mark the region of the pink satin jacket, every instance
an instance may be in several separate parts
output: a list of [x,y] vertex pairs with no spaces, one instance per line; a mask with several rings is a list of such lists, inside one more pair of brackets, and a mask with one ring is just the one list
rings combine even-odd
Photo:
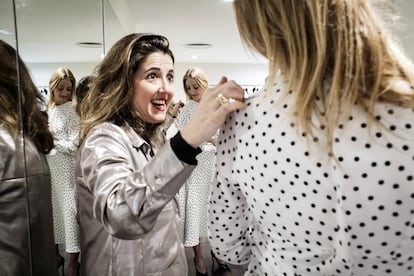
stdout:
[[150,146],[129,127],[123,127],[107,122],[93,128],[78,150],[76,170],[81,236],[81,274],[90,276],[95,275],[118,275],[127,276],[137,275],[182,276],[188,274],[186,258],[182,241],[177,202],[175,196],[178,191],[195,167],[178,160],[168,141],[152,158],[148,150]]

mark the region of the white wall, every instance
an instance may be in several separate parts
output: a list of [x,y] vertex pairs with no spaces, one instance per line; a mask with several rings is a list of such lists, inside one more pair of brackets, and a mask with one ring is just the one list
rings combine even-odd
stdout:
[[414,59],[414,20],[413,16],[414,8],[414,0],[395,0],[397,17],[393,27],[395,35],[400,42],[406,53],[413,61]]
[[[205,72],[209,80],[209,85],[216,85],[222,76],[225,76],[229,79],[233,79],[243,86],[262,86],[267,75],[267,64],[196,64],[197,63],[191,64],[175,63],[175,87],[176,95],[175,99],[185,101],[185,95],[183,91],[182,78],[186,70],[191,66],[196,66],[202,68]],[[42,63],[29,63],[28,66],[31,72],[33,80],[38,87],[47,87],[51,75],[54,70],[60,67],[66,67],[70,69],[78,80],[83,77],[92,73],[96,65],[91,63],[64,63],[50,63],[46,64]]]
[[414,60],[414,31],[413,33],[414,20],[412,15],[414,10],[414,0],[372,0],[372,5],[376,8],[379,15],[384,20],[385,26],[391,33],[394,39],[402,46],[403,50],[407,56]]

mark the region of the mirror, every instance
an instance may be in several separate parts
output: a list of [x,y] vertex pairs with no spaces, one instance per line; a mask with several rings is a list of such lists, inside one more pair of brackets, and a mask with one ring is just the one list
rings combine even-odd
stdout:
[[48,83],[52,72],[59,67],[67,67],[74,73],[76,80],[91,73],[96,65],[101,59],[103,55],[104,44],[103,37],[104,33],[103,26],[103,19],[106,1],[101,0],[81,1],[83,0],[63,1],[44,0],[36,1],[18,0],[16,11],[16,16],[19,35],[20,54],[22,58],[28,65],[32,73],[35,82],[39,89],[44,91],[48,89]]
[[[190,12],[194,5],[193,0],[167,1],[163,0],[145,1],[121,0],[72,0],[68,1],[54,0],[0,0],[0,38],[19,50],[20,56],[30,69],[33,79],[39,90],[44,90],[46,100],[49,92],[48,84],[51,73],[58,67],[69,67],[73,72],[77,80],[91,73],[107,50],[120,38],[130,32],[155,32],[163,34],[169,38],[176,57],[176,92],[179,99],[185,100],[181,82],[181,77],[190,65],[202,65],[213,85],[224,74],[248,87],[262,86],[267,73],[267,62],[255,57],[248,59],[237,34],[230,4],[223,1],[203,0],[197,1],[198,9],[203,9],[202,13]],[[394,0],[387,8],[401,16],[397,24],[390,20],[390,27],[400,39],[408,55],[414,58],[414,36],[410,29],[412,25],[411,13],[414,9],[414,0]],[[230,46],[230,53],[236,53],[235,57],[228,54],[231,59],[214,60],[209,63],[209,58],[224,50],[224,46]],[[212,43],[213,47],[206,49],[187,48],[186,44],[195,44],[200,43]],[[210,3],[220,12],[218,17],[211,20]],[[212,34],[206,30],[206,24],[214,27]],[[229,45],[223,42],[227,36],[231,38]],[[200,59],[190,59],[190,55],[194,56],[199,55]],[[225,19],[230,21],[220,21]]]
[[[37,248],[36,229],[42,228],[43,223],[42,218],[31,219],[38,215],[37,211],[43,213],[45,205],[41,202],[32,202],[33,196],[40,188],[44,188],[40,182],[36,189],[32,189],[33,180],[28,180],[25,162],[26,152],[33,150],[33,144],[25,141],[23,123],[23,101],[22,86],[18,82],[20,78],[25,76],[24,69],[19,66],[18,57],[17,21],[15,15],[15,2],[11,0],[0,1],[0,39],[8,45],[1,45],[2,61],[1,85],[2,97],[2,117],[5,121],[0,121],[1,129],[1,164],[0,201],[0,275],[35,275],[33,263],[37,263],[45,255],[41,253],[33,256],[32,248]],[[31,154],[30,158],[36,162],[39,160],[37,154]],[[29,173],[38,172],[37,169],[42,166],[35,166]],[[30,207],[37,204],[37,208]],[[8,49],[10,45],[14,50]]]
[[[57,275],[55,260],[55,247],[53,243],[52,212],[50,198],[50,186],[47,180],[48,176],[45,172],[47,168],[46,160],[38,152],[33,143],[23,138],[24,130],[19,130],[17,139],[14,144],[12,139],[2,128],[1,151],[2,156],[0,165],[2,178],[0,188],[0,275]],[[0,38],[16,50],[28,67],[35,82],[33,70],[28,61],[36,60],[41,49],[48,52],[51,57],[60,55],[63,62],[68,55],[65,51],[71,51],[64,48],[53,49],[48,43],[43,44],[43,38],[48,36],[52,39],[66,40],[66,32],[62,32],[60,36],[53,36],[55,29],[45,27],[52,26],[60,30],[68,29],[71,20],[70,13],[63,17],[65,10],[61,11],[58,17],[50,16],[47,5],[57,3],[53,1],[23,1],[3,0],[0,4]],[[20,122],[17,126],[23,126],[23,119],[33,114],[21,108],[26,101],[29,89],[24,68],[20,66],[8,74],[17,74],[10,79],[23,82],[5,86],[7,91],[19,89],[14,105],[8,110],[19,110]],[[96,0],[94,8],[90,8],[98,13],[91,20],[85,23],[98,28],[97,35],[100,47],[92,49],[97,53],[98,61],[102,53],[102,22],[101,18],[102,2]],[[34,15],[51,19],[45,26],[39,24]],[[17,60],[18,56],[14,58],[2,51],[4,60],[10,62]],[[8,84],[7,72],[3,66],[2,79]],[[47,4],[40,9],[36,4]],[[55,69],[63,65],[52,64]],[[34,121],[40,122],[40,117],[36,117]],[[34,28],[40,28],[37,32],[32,32]],[[8,96],[6,102],[13,102]],[[20,107],[15,108],[16,102]],[[96,54],[90,51],[89,55]],[[76,33],[73,29],[70,33]],[[62,8],[58,6],[54,8]]]
[[15,24],[14,9],[13,0],[5,0],[0,2],[0,39],[6,42],[11,46],[16,49],[16,37]]

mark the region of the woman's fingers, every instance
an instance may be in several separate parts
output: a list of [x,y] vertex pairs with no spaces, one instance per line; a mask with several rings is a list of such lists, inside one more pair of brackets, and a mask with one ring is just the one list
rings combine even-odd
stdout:
[[228,113],[238,109],[244,109],[245,105],[243,102],[243,90],[235,81],[227,81],[227,78],[222,77],[218,85],[205,91],[196,111],[188,124],[181,132],[182,137],[191,145],[195,147],[208,140],[214,135],[224,122],[225,119]]
[[212,88],[211,87],[211,92],[210,94],[214,95],[217,101],[222,105],[229,102],[238,101],[242,101],[243,103],[244,92],[243,88],[234,81],[232,79],[231,81],[227,81],[223,83],[219,83],[216,87]]

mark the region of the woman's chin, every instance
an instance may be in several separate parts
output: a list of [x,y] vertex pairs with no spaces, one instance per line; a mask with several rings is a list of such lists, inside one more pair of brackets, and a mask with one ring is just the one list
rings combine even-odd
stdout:
[[162,113],[164,114],[160,114],[153,116],[151,119],[150,117],[150,121],[149,119],[150,123],[155,124],[164,122],[166,118],[166,113]]

